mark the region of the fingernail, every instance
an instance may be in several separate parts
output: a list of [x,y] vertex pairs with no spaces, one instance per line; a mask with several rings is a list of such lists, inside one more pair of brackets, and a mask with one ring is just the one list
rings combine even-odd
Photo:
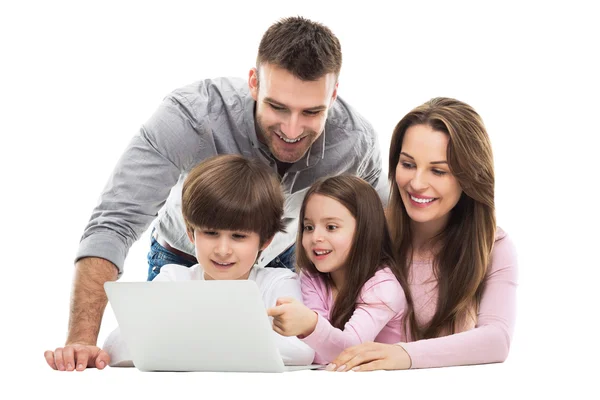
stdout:
[[330,363],[330,365],[329,363],[325,369],[327,371],[332,371],[336,368],[336,364]]
[[105,363],[104,361],[100,361],[99,364],[100,368],[104,368],[105,367]]
[[337,372],[340,372],[345,370],[346,366],[347,365],[344,365],[340,366],[337,370]]
[[69,362],[67,365],[67,370],[72,370],[72,366]]

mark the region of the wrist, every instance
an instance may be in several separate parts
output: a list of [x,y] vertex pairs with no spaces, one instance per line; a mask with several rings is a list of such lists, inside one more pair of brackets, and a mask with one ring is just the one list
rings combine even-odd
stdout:
[[318,314],[314,311],[310,310],[311,314],[309,318],[307,320],[307,324],[306,329],[297,337],[301,339],[306,337],[313,333],[316,327],[318,320]]

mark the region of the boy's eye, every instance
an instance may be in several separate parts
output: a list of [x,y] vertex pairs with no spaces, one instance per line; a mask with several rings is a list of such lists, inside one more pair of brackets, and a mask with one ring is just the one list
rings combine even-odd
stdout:
[[203,231],[203,234],[209,236],[216,236],[218,233],[215,231]]
[[232,238],[239,239],[244,239],[248,236],[245,234],[236,233],[232,235],[234,237]]

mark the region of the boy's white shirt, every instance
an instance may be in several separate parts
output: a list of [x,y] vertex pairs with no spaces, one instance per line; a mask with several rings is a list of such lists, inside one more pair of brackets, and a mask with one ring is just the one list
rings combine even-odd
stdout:
[[[262,296],[265,308],[274,307],[278,298],[283,297],[291,297],[302,302],[300,283],[297,274],[287,269],[281,268],[265,268],[253,266],[247,279],[255,281]],[[272,331],[278,349],[285,365],[308,365],[312,363],[314,358],[314,350],[296,337],[284,337]],[[134,366],[125,343],[122,338],[118,327],[106,339],[102,348],[110,355],[110,367],[130,367]],[[160,272],[152,281],[177,281],[204,280],[204,271],[198,263],[190,268],[173,264],[169,264],[162,267]]]

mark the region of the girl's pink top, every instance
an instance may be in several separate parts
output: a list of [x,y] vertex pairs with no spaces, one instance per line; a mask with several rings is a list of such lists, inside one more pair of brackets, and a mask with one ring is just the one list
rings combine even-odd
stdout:
[[302,273],[300,277],[302,293],[304,304],[318,313],[318,320],[314,332],[301,339],[316,351],[314,363],[321,364],[327,364],[339,355],[346,348],[369,341],[388,343],[395,343],[406,340],[402,324],[406,302],[404,291],[390,269],[386,267],[377,271],[373,277],[365,283],[360,293],[358,305],[343,330],[333,327],[329,321],[334,302],[331,292],[327,288],[325,281],[319,276]]

